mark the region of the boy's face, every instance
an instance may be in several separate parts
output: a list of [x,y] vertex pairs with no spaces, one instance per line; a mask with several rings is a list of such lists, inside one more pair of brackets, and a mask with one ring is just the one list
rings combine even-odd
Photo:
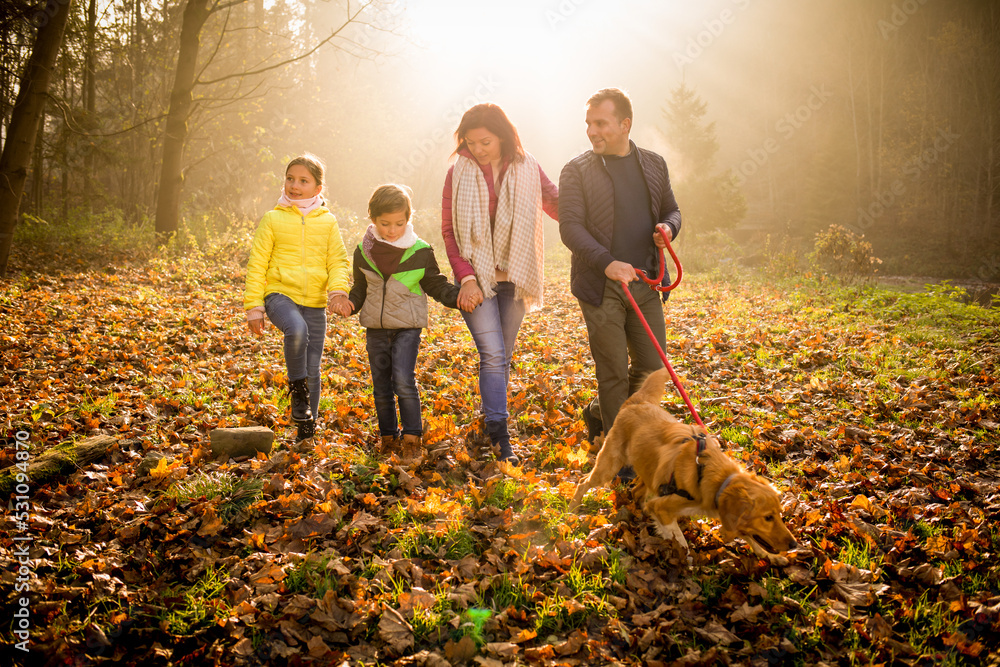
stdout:
[[398,240],[404,235],[408,221],[405,210],[398,210],[400,211],[386,213],[377,216],[373,222],[379,236],[383,239],[390,242]]

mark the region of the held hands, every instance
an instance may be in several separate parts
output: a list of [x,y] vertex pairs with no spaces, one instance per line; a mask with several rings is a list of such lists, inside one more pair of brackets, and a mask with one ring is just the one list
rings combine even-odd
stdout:
[[248,327],[251,333],[257,336],[262,336],[266,325],[265,315],[265,311],[263,307],[255,307],[246,311],[246,314]]
[[327,312],[331,314],[335,313],[346,318],[351,315],[353,309],[350,301],[344,294],[330,294],[328,297]]
[[483,302],[483,294],[476,280],[470,280],[462,283],[457,300],[457,304],[460,309],[466,312],[471,312],[479,305]]
[[654,245],[659,249],[666,249],[666,244],[659,230],[664,230],[669,240],[673,241],[673,233],[671,228],[664,223],[660,223],[656,227],[653,234]]

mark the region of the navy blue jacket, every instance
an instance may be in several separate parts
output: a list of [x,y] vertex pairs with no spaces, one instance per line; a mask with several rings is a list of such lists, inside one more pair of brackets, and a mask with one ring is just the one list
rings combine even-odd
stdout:
[[[559,179],[559,228],[562,241],[572,251],[571,270],[571,290],[573,295],[583,301],[599,307],[603,299],[606,278],[604,271],[614,259],[610,252],[614,227],[614,188],[602,157],[590,150],[574,158],[564,166]],[[631,149],[636,151],[649,193],[653,219],[657,224],[666,223],[676,239],[681,227],[681,215],[670,184],[666,162],[661,156],[651,151],[639,148],[630,141]],[[664,284],[669,284],[670,278],[665,271]],[[648,243],[653,244],[652,234]]]

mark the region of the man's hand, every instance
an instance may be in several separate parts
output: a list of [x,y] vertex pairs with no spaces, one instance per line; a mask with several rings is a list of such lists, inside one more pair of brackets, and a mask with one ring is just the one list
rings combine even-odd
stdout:
[[672,241],[673,239],[673,233],[670,227],[666,223],[661,223],[656,226],[653,236],[654,243],[658,249],[666,249],[666,244],[660,232],[661,229],[665,231],[668,239]]
[[615,260],[605,268],[605,273],[608,278],[617,282],[630,282],[637,279],[636,273],[634,268],[631,264]]
[[476,280],[470,280],[462,283],[457,300],[457,304],[460,309],[466,312],[471,312],[479,305],[483,302],[483,294]]
[[335,313],[342,316],[347,317],[352,314],[352,307],[348,298],[341,294],[337,294],[328,296],[328,302],[327,309],[328,313]]

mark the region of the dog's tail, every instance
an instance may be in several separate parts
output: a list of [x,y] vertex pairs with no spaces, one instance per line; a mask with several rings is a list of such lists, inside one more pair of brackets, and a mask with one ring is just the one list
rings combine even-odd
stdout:
[[663,397],[666,383],[669,377],[669,373],[666,368],[662,368],[649,374],[641,387],[637,392],[627,399],[624,405],[645,404],[650,404],[659,405]]

